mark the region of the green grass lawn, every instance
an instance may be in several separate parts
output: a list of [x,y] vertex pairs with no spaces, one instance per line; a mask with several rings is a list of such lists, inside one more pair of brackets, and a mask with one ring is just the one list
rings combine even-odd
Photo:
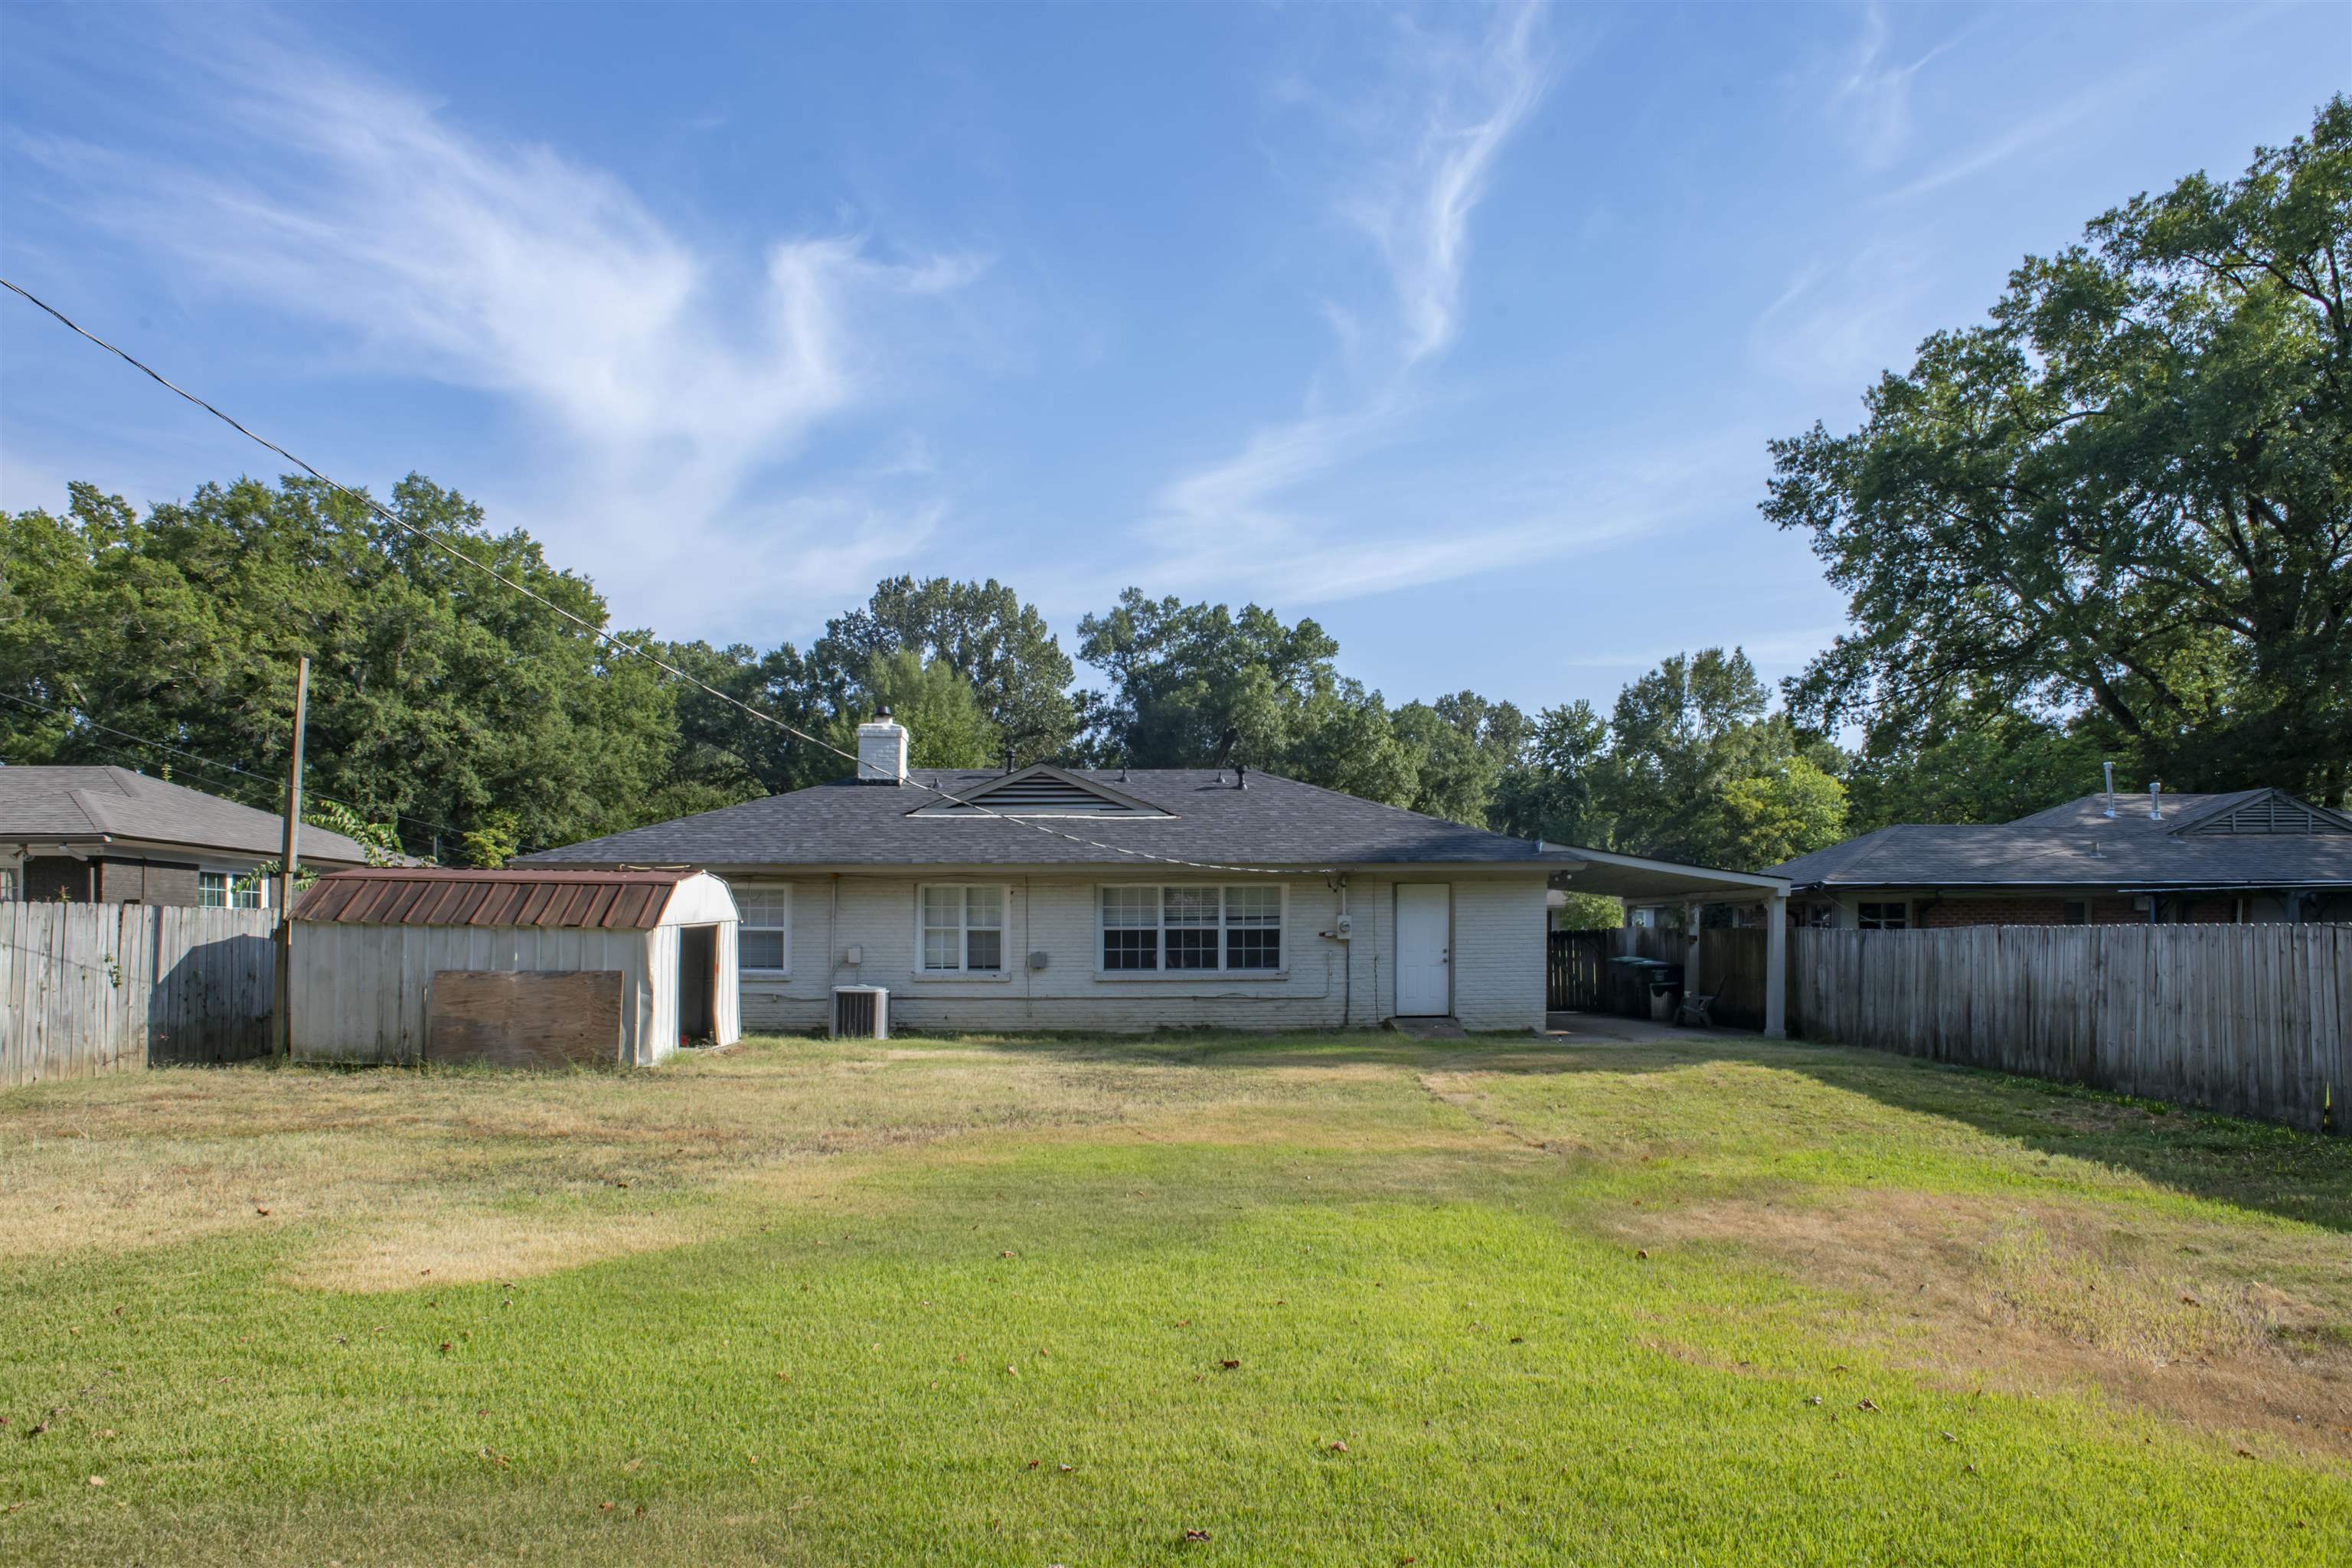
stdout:
[[0,1094],[0,1561],[159,1563],[606,1561],[711,1563],[2312,1563],[2352,1561],[2352,1144],[1864,1052],[1728,1038],[1651,1047],[1355,1037],[751,1043],[731,1053],[623,1076],[181,1068]]

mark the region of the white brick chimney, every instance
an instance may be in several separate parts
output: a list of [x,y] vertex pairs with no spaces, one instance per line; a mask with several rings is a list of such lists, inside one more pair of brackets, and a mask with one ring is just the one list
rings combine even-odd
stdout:
[[887,707],[880,710],[873,721],[859,725],[857,732],[857,781],[862,784],[902,784],[908,773],[908,731],[895,721]]

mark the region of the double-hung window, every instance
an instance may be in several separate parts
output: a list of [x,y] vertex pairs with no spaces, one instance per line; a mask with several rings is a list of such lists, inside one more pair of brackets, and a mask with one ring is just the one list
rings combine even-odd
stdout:
[[1857,907],[1857,925],[1861,930],[1905,930],[1907,925],[1907,904],[1899,902],[1862,902]]
[[739,964],[742,972],[783,974],[790,972],[792,890],[789,887],[740,888],[733,890],[739,917],[738,935]]
[[999,886],[926,885],[919,889],[919,963],[925,973],[1001,973],[1003,969],[1005,893]]
[[258,909],[267,907],[267,879],[221,871],[199,871],[199,907]]
[[1100,889],[1101,969],[1106,972],[1278,972],[1282,967],[1283,889],[1277,886],[1117,885]]

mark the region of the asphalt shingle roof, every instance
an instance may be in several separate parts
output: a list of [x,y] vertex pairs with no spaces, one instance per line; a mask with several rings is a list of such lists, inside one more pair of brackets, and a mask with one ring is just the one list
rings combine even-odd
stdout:
[[2089,795],[2006,824],[1962,826],[1906,825],[1885,827],[1770,868],[1799,887],[1927,887],[1972,885],[2225,887],[2352,882],[2352,833],[2288,834],[2199,834],[2181,830],[2269,793],[2251,790],[2221,795],[2163,795],[2163,819],[2150,819],[2148,795],[2116,795],[2115,819],[2105,817],[2105,795]]
[[[1238,789],[1232,771],[1179,770],[1072,771],[1071,774],[1136,797],[1170,816],[1090,815],[1034,819],[1039,825],[1115,847],[1101,848],[984,816],[909,814],[940,799],[928,789],[839,781],[524,857],[517,864],[757,866],[825,865],[1151,865],[1122,848],[1181,859],[1238,865],[1303,866],[1401,863],[1574,864],[1573,854],[1255,771]],[[964,795],[1004,776],[987,771],[912,770],[915,782]]]
[[[148,841],[271,858],[282,851],[283,817],[173,783],[112,766],[0,766],[0,839],[89,842],[103,837]],[[366,849],[345,836],[307,823],[299,828],[299,851],[305,859],[365,864]]]

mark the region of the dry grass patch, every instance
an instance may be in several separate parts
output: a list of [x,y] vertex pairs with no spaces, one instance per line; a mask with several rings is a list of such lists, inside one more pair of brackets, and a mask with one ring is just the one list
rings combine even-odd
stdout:
[[2279,1237],[2265,1243],[2179,1220],[2119,1229],[2114,1215],[2072,1205],[1884,1190],[1688,1204],[1622,1216],[1616,1229],[1629,1243],[1729,1245],[1814,1287],[1850,1294],[1858,1306],[1840,1325],[1850,1342],[1871,1344],[1900,1363],[1972,1385],[2030,1393],[2090,1386],[2218,1433],[2263,1429],[2319,1451],[2352,1458],[2352,1347],[2320,1331],[2345,1319],[2345,1302],[2320,1303],[2242,1276],[2266,1261],[2287,1268],[2299,1239]]

